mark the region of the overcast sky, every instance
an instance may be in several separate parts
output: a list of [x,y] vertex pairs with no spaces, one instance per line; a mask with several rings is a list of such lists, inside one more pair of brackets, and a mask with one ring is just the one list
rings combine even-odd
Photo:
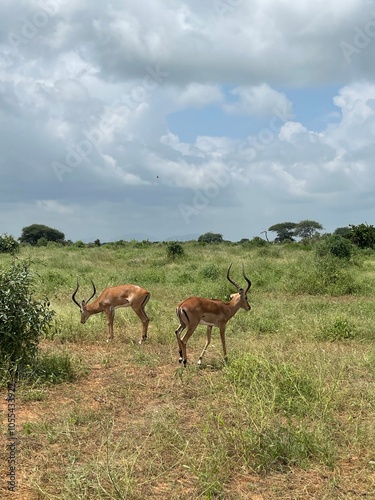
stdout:
[[0,174],[0,232],[19,237],[24,226],[42,223],[64,232],[66,239],[111,241],[133,238],[159,240],[216,232],[233,241],[256,236],[275,223],[310,219],[320,222],[327,232],[350,224],[375,223],[375,1],[359,0],[189,0],[0,0]]

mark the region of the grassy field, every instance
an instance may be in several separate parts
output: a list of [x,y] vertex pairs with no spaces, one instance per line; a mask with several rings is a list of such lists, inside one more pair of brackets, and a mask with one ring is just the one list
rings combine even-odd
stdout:
[[[168,258],[165,244],[130,243],[121,246],[111,245],[91,248],[59,247],[22,248],[19,259],[30,259],[38,298],[47,295],[56,314],[49,335],[41,341],[40,355],[31,381],[21,382],[17,394],[17,493],[7,493],[7,388],[2,386],[1,498],[34,499],[216,499],[344,499],[375,498],[375,350],[374,341],[375,307],[375,252],[361,252],[349,261],[317,258],[313,249],[299,245],[257,247],[229,244],[209,245],[183,244],[184,255],[174,260]],[[232,261],[232,278],[242,285],[241,264],[252,281],[249,297],[251,311],[240,310],[227,326],[228,364],[224,364],[219,334],[216,329],[200,369],[196,364],[205,341],[205,327],[199,327],[188,343],[188,365],[185,370],[178,364],[175,306],[191,294],[225,299],[235,291],[226,279],[226,270]],[[78,300],[91,296],[91,277],[98,290],[121,283],[135,283],[146,287],[152,295],[146,309],[150,317],[149,340],[140,346],[141,322],[131,309],[121,309],[116,312],[113,343],[107,343],[105,315],[94,315],[82,326],[78,307],[70,300],[78,277],[81,283]],[[13,258],[0,254],[0,270],[7,267]]]

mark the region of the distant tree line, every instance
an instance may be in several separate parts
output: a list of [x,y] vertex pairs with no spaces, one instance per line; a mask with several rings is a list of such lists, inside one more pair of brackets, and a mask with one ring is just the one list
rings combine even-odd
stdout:
[[[302,243],[309,243],[332,236],[336,238],[343,238],[359,248],[375,248],[375,227],[366,223],[337,228],[332,234],[320,234],[324,227],[318,222],[313,220],[303,220],[297,223],[293,222],[284,222],[271,225],[266,232],[262,231],[266,239],[256,236],[251,239],[243,238],[237,244],[251,244],[255,246],[296,242],[296,238],[300,239]],[[64,233],[56,229],[40,224],[35,224],[24,227],[18,241],[12,236],[5,233],[0,236],[0,253],[7,253],[14,254],[18,252],[20,245],[45,246],[50,243],[62,245],[73,245],[78,248],[102,246],[102,242],[98,239],[91,243],[85,243],[79,240],[74,243],[65,239]],[[199,236],[197,242],[201,244],[217,244],[226,242],[221,234],[210,231]],[[168,245],[168,257],[173,258],[184,255],[180,242],[162,242]],[[107,245],[123,246],[130,242],[120,240],[119,241],[107,243]],[[159,242],[146,241],[141,242],[134,241],[129,243],[145,246]],[[274,241],[269,241],[267,231],[273,232],[277,233]]]

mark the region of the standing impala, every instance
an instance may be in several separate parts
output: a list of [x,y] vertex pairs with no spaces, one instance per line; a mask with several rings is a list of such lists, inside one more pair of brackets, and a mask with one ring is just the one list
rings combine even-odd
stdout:
[[75,297],[79,287],[77,280],[77,286],[72,296],[73,302],[80,308],[81,316],[81,323],[84,324],[89,317],[94,314],[105,312],[107,319],[107,342],[113,339],[113,324],[116,308],[125,307],[131,307],[143,323],[143,331],[140,343],[147,339],[147,334],[149,319],[144,309],[150,297],[150,293],[145,289],[136,285],[128,284],[106,288],[95,301],[90,304],[89,303],[96,293],[96,289],[93,281],[91,280],[93,287],[93,293],[87,301],[83,300],[81,304],[77,301]]
[[[227,323],[236,313],[241,307],[248,312],[251,308],[247,298],[247,294],[251,286],[251,282],[246,276],[244,270],[244,266],[242,266],[243,276],[247,283],[246,291],[232,280],[229,275],[232,264],[228,267],[227,278],[230,283],[236,287],[237,293],[230,295],[230,302],[224,302],[220,300],[203,298],[193,296],[181,302],[175,311],[180,322],[179,328],[175,331],[179,348],[180,357],[178,361],[186,366],[187,361],[186,348],[186,344],[198,325],[207,325],[207,340],[203,350],[199,358],[198,363],[200,366],[204,354],[211,340],[211,333],[213,325],[219,327],[223,351],[225,361],[227,356],[226,352],[225,335],[225,331]],[[181,333],[187,327],[185,335],[181,338]]]

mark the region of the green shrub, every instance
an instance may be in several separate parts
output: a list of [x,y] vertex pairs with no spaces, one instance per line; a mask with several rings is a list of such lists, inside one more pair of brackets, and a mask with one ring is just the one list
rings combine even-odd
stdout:
[[284,281],[284,286],[286,290],[295,294],[299,294],[304,293],[313,295],[328,294],[336,296],[352,294],[356,291],[359,285],[357,282],[353,269],[346,259],[341,259],[329,253],[324,256],[315,256],[312,254],[308,253],[301,257],[297,258],[293,265],[287,271]]
[[5,364],[11,369],[16,371],[31,363],[37,354],[40,335],[47,330],[55,313],[49,309],[49,303],[47,299],[40,301],[35,300],[32,296],[33,292],[33,279],[27,262],[15,262],[7,270],[0,272],[0,357],[4,368]]
[[340,235],[332,235],[327,238],[316,244],[315,248],[317,257],[321,258],[330,255],[343,259],[350,259],[352,255],[353,246],[349,240]]
[[19,247],[20,245],[12,236],[5,233],[1,235],[0,236],[0,253],[9,253],[13,255],[19,251]]
[[214,281],[218,279],[221,273],[220,268],[215,264],[213,263],[208,265],[202,269],[202,276],[210,280]]
[[168,244],[167,249],[167,255],[169,259],[175,260],[175,259],[184,255],[184,250],[181,244],[177,242],[172,242]]

